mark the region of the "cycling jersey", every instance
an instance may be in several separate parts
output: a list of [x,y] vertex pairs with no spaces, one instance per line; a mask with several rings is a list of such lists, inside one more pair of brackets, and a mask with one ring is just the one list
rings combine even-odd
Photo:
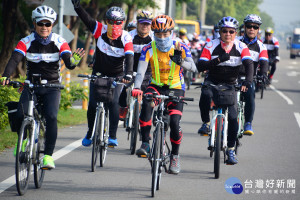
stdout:
[[[125,74],[132,74],[133,60],[134,51],[133,49],[132,38],[127,31],[123,30],[121,36],[114,40],[109,39],[107,35],[107,26],[101,23],[90,17],[86,11],[80,6],[78,8],[74,8],[78,15],[87,27],[93,34],[93,35],[96,40],[96,58],[95,63],[93,67],[93,73],[99,72],[104,75],[111,76],[117,76]],[[125,65],[123,64],[125,59]]]
[[[256,70],[258,66],[258,63],[260,66],[260,73],[262,74],[266,74],[268,69],[268,54],[266,46],[260,41],[256,38],[258,37],[254,38],[251,42],[246,36],[240,39],[240,41],[244,42],[248,47],[254,64],[254,75],[256,74]],[[240,74],[243,75],[245,74],[245,70],[243,65],[240,70]]]
[[62,56],[67,68],[72,69],[76,67],[71,65],[70,60],[71,52],[70,48],[68,44],[65,39],[58,35],[54,33],[50,34],[49,37],[50,42],[46,45],[41,44],[35,37],[34,31],[28,36],[20,40],[17,45],[7,65],[3,76],[8,77],[15,71],[18,63],[26,56],[27,66],[28,67],[27,74],[27,78],[30,79],[32,74],[41,74],[41,78],[46,80],[50,83],[56,83],[60,82],[60,73],[59,61]]
[[[157,75],[155,72],[154,53],[152,47],[152,43],[150,43],[143,48],[141,54],[140,58],[140,62],[143,61],[148,64],[149,60],[150,61],[152,73],[152,79],[151,84],[156,84],[155,81],[156,80],[159,73],[160,81],[160,83],[164,85],[168,85],[168,82],[170,74],[172,63],[173,63],[169,55],[173,55],[174,53],[174,45],[176,44],[176,40],[173,40],[173,44],[171,48],[168,52],[162,52],[157,49],[156,48],[158,64],[159,66],[158,74]],[[185,86],[183,72],[183,68],[180,66],[175,64],[175,68],[172,83],[172,85],[178,83],[180,83],[176,86],[172,88],[174,89],[180,89],[185,90]],[[181,43],[182,49],[182,59],[189,58],[190,58],[193,63],[190,52],[187,46],[183,43]],[[138,80],[135,84],[138,88],[140,84],[138,79],[135,80]]]
[[268,52],[269,59],[274,60],[274,59],[279,60],[280,60],[279,53],[278,54],[279,46],[279,41],[276,39],[278,38],[272,37],[271,41],[270,39],[269,41],[264,38],[263,39],[263,43],[266,47]]
[[243,64],[246,68],[247,75],[246,79],[249,83],[252,82],[253,76],[253,62],[248,48],[246,44],[236,39],[229,53],[230,57],[230,60],[220,63],[215,66],[210,66],[211,62],[210,61],[219,57],[219,55],[223,54],[224,50],[221,45],[221,39],[215,39],[208,43],[204,48],[200,57],[198,64],[198,70],[201,71],[209,70],[208,75],[211,79],[217,83],[227,83],[231,84],[235,83],[235,82],[238,77],[239,71],[239,67]]
[[[133,40],[134,58],[133,72],[137,72],[137,69],[139,60],[142,50],[144,46],[152,41],[154,36],[152,31],[151,30],[148,36],[144,38],[139,36],[137,32],[137,29],[135,29],[129,32]],[[151,73],[151,68],[149,67],[147,71],[150,71]]]

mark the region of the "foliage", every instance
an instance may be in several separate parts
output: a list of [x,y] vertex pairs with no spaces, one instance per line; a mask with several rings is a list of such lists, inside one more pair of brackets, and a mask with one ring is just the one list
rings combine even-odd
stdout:
[[72,82],[70,84],[70,89],[69,93],[65,87],[65,89],[61,91],[61,98],[60,105],[60,109],[66,110],[70,108],[75,101],[80,100],[87,99],[88,97],[84,94],[84,90],[82,86],[78,83]]
[[[5,86],[5,87],[1,85],[0,88],[0,103],[1,101],[0,108],[0,130],[2,130],[7,127],[9,123],[8,118],[7,112],[7,108],[5,105],[7,102],[14,101],[18,102],[20,97],[20,93],[18,93],[18,90],[14,88],[9,86]],[[21,82],[25,80],[25,77],[21,77],[16,81],[21,81]]]

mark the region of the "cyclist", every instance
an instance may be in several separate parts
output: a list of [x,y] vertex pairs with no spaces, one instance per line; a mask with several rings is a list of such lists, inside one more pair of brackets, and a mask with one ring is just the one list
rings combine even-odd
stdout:
[[[97,73],[101,73],[101,75],[111,77],[122,77],[122,81],[125,83],[129,83],[132,78],[133,56],[133,46],[131,37],[127,31],[122,30],[122,26],[125,19],[125,14],[122,8],[118,7],[112,7],[108,9],[105,15],[105,19],[107,26],[90,17],[86,11],[80,6],[80,0],[71,0],[79,17],[93,34],[96,40],[96,48],[95,63],[93,66],[92,74],[96,75]],[[115,87],[112,102],[108,102],[109,114],[109,135],[108,146],[117,146],[118,144],[116,134],[118,126],[119,116],[119,98],[123,85],[118,83]],[[92,142],[91,137],[95,116],[97,104],[96,100],[94,98],[94,84],[90,82],[90,87],[89,102],[87,114],[88,122],[88,130],[86,135],[82,142],[82,146],[90,146]],[[125,63],[125,70],[124,67],[124,61]]]
[[136,29],[137,27],[136,21],[132,21],[128,23],[127,27],[127,31],[129,32]]
[[[228,16],[221,19],[218,24],[220,29],[220,38],[207,43],[202,52],[197,67],[199,71],[203,71],[208,70],[208,75],[205,80],[206,83],[211,83],[215,84],[224,83],[234,85],[238,77],[239,67],[242,63],[245,67],[246,73],[246,78],[240,91],[245,92],[249,88],[253,78],[253,63],[248,47],[242,42],[235,39],[236,37],[238,27],[238,22],[235,18]],[[228,107],[228,148],[226,152],[228,156],[227,164],[237,164],[238,162],[234,150],[235,142],[237,135],[238,126],[237,121],[237,108],[236,104]],[[201,94],[199,105],[203,124],[199,131],[202,133],[209,134],[210,119],[209,114],[211,99],[213,94],[211,88],[203,88]]]
[[269,60],[269,64],[271,67],[271,69],[269,74],[268,76],[270,84],[271,82],[276,69],[276,65],[278,61],[279,62],[280,59],[279,54],[279,43],[277,39],[273,35],[274,31],[271,27],[267,27],[265,31],[265,37],[263,40],[264,45],[267,47]]
[[242,37],[245,35],[245,31],[244,24],[242,24],[239,28],[239,36]]
[[185,28],[181,28],[179,31],[179,37],[177,38],[179,42],[183,42],[184,43],[190,48],[190,43],[187,37],[187,30]]
[[[8,79],[16,69],[19,62],[25,57],[27,65],[27,75],[26,79],[31,81],[33,77],[33,74],[40,74],[42,80],[47,80],[48,83],[60,83],[60,71],[59,62],[61,57],[68,69],[74,69],[82,57],[86,53],[81,49],[77,49],[73,55],[72,54],[69,46],[65,39],[55,33],[52,32],[53,24],[57,18],[57,14],[51,7],[45,6],[40,6],[32,11],[32,18],[34,27],[34,31],[28,36],[19,41],[6,67],[1,79],[1,84],[4,85],[9,83]],[[55,88],[39,88],[35,90],[35,94],[42,102],[42,109],[46,120],[45,149],[42,168],[54,169],[55,165],[52,156],[54,150],[57,137],[57,117],[60,99],[60,90]],[[29,100],[29,95],[27,90],[23,90],[19,102],[17,114],[17,123],[20,130],[22,119],[24,118],[22,110],[26,110],[27,104]],[[17,146],[14,151],[14,155],[16,154]]]
[[205,43],[207,43],[211,41],[212,40],[216,39],[220,37],[219,31],[219,27],[217,23],[216,25],[215,23],[214,28],[211,32],[212,32],[212,35],[208,36],[206,39]]
[[[152,20],[151,28],[154,33],[154,41],[145,46],[142,51],[138,67],[137,75],[135,81],[135,88],[132,93],[133,96],[140,96],[143,92],[140,88],[146,71],[148,67],[148,63],[150,62],[152,71],[152,80],[145,92],[147,94],[154,93],[166,95],[172,92],[177,96],[184,96],[185,92],[185,87],[183,75],[183,68],[193,71],[196,71],[196,67],[191,57],[190,51],[185,44],[172,39],[172,35],[175,23],[172,18],[166,15],[159,15]],[[171,128],[170,137],[172,146],[170,168],[170,173],[178,174],[180,171],[179,152],[179,148],[182,138],[182,131],[179,124],[183,109],[183,102],[177,103],[170,103],[168,107],[170,118],[170,130]],[[135,152],[139,156],[146,155],[150,152],[149,139],[150,141],[151,118],[154,105],[157,101],[152,102],[145,99],[143,101],[140,118],[140,122],[142,138],[142,147]]]
[[[144,10],[142,10],[142,11],[138,13],[136,18],[137,22],[137,29],[133,30],[134,31],[129,32],[133,40],[134,58],[133,71],[137,73],[137,68],[139,60],[143,46],[151,42],[153,38],[153,33],[151,30],[151,23],[153,18],[153,14],[151,12]],[[125,119],[127,111],[127,105],[126,100],[127,94],[125,89],[124,88],[120,97],[120,119]],[[142,90],[144,91],[148,85],[151,78],[151,68],[149,64],[142,86]]]
[[[245,43],[248,47],[254,64],[254,75],[256,75],[258,65],[260,66],[260,70],[257,72],[260,77],[266,76],[268,68],[268,55],[266,47],[264,46],[262,42],[258,40],[258,34],[260,26],[262,22],[260,17],[254,14],[248,14],[244,19],[244,24],[245,34],[241,41]],[[255,108],[255,86],[254,81],[248,89],[246,93],[241,94],[244,95],[245,103],[245,114],[244,135],[253,135],[254,133],[252,127],[252,122],[254,114]],[[244,66],[241,66],[240,71],[240,76],[245,76],[245,71]]]

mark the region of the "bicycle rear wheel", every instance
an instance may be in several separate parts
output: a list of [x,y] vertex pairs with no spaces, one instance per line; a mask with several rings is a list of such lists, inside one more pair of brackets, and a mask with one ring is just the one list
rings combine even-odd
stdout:
[[41,169],[41,164],[43,161],[44,144],[44,131],[43,131],[40,126],[38,136],[38,141],[36,145],[36,156],[34,166],[34,180],[35,186],[36,188],[40,188],[42,185],[44,179],[45,171],[46,170]]
[[217,130],[215,138],[216,138],[215,144],[214,161],[214,168],[215,178],[217,179],[219,178],[220,170],[220,158],[221,142],[222,126],[222,116],[218,115],[217,120]]
[[155,142],[154,145],[153,154],[152,171],[152,182],[151,193],[153,198],[155,195],[155,193],[158,188],[158,184],[157,184],[159,180],[158,181],[159,174],[160,158],[160,154],[159,149],[161,142],[161,136],[160,138],[161,132],[161,125],[159,122],[156,127],[156,129],[154,133],[154,138],[153,142]]
[[264,89],[264,85],[261,85],[261,97],[259,98],[263,99]]
[[94,124],[93,133],[93,145],[92,154],[91,167],[91,171],[93,172],[95,171],[98,155],[98,154],[100,147],[100,130],[101,112],[99,115],[97,112]]
[[139,132],[139,104],[137,100],[134,105],[133,117],[131,133],[130,144],[131,155],[133,155],[135,153],[137,140],[137,136]]
[[101,117],[101,118],[104,117],[104,121],[103,125],[105,127],[101,130],[103,130],[103,138],[100,139],[103,141],[100,141],[100,167],[103,167],[105,162],[108,146],[109,127],[109,113],[108,109],[105,113],[105,116],[102,112]]
[[[31,131],[32,131],[31,123],[28,121],[24,121],[21,127],[18,139],[15,168],[16,180],[16,184],[17,190],[19,195],[23,195],[27,192],[29,180],[30,180],[30,176],[32,161],[30,157],[30,137],[27,136],[29,136]],[[26,136],[26,139],[23,138]]]

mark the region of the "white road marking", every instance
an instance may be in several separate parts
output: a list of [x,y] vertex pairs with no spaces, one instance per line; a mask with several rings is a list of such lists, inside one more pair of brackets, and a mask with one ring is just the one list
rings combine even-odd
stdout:
[[290,63],[296,65],[298,64],[297,61],[293,61],[293,62]]
[[295,69],[299,67],[296,66],[287,66],[288,69]]
[[299,126],[300,129],[300,113],[294,112],[295,117],[297,122]]
[[295,77],[299,75],[300,75],[300,72],[294,71],[289,71],[291,72],[287,72],[287,76],[291,76]]
[[[72,143],[57,151],[52,156],[54,160],[56,160],[60,158],[74,150],[80,146],[81,146],[81,143],[82,139],[81,139]],[[15,185],[15,175],[13,175],[0,183],[0,193],[1,193],[12,186]]]
[[280,91],[279,91],[272,85],[270,85],[270,88],[280,95],[282,98],[286,100],[289,105],[293,105],[293,101],[290,99]]

